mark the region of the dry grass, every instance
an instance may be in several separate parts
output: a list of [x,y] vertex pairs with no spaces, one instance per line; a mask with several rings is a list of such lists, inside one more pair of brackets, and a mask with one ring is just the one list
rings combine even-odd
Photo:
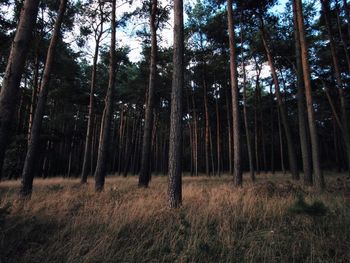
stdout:
[[[183,185],[183,206],[176,210],[169,210],[166,205],[166,177],[154,177],[149,189],[137,189],[137,177],[120,178],[116,177],[109,177],[106,182],[105,192],[98,194],[94,192],[92,183],[86,186],[80,186],[78,180],[58,179],[36,180],[32,199],[26,202],[17,200],[18,181],[6,181],[0,183],[0,262],[247,262],[349,262],[350,256],[350,186],[350,180],[344,176],[328,176],[329,190],[321,194],[297,184],[289,182],[280,175],[263,175],[254,186],[249,182],[241,189],[236,189],[232,186],[230,177],[224,176],[219,178],[197,177],[185,177]],[[289,209],[295,202],[297,193],[303,193],[307,202],[318,200],[323,202],[329,210],[324,216],[291,213]]]

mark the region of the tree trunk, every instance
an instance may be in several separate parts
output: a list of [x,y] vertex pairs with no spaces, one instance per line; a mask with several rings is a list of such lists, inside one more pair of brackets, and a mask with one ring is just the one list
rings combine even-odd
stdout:
[[297,84],[297,99],[298,113],[299,133],[301,149],[302,156],[302,160],[304,176],[304,184],[308,185],[312,185],[312,174],[311,159],[309,147],[308,133],[306,128],[305,109],[304,88],[302,67],[301,56],[299,32],[297,22],[297,17],[295,1],[293,1],[293,9],[294,29],[296,62]]
[[154,97],[154,93],[156,77],[156,66],[157,44],[157,37],[156,32],[157,28],[156,24],[157,8],[157,0],[152,0],[152,6],[150,20],[151,42],[150,68],[149,77],[149,81],[147,101],[146,105],[145,114],[145,120],[143,138],[143,143],[141,161],[141,165],[139,177],[139,187],[148,187],[149,181],[150,181],[151,169],[150,165],[151,147],[153,120]]
[[313,165],[313,168],[318,187],[321,189],[325,188],[325,183],[320,164],[318,138],[316,127],[314,114],[312,93],[311,84],[311,78],[309,62],[308,57],[308,49],[305,37],[304,21],[303,16],[302,8],[302,4],[301,0],[293,0],[296,1],[296,9],[298,26],[300,38],[301,53],[303,72],[305,91],[306,101],[307,105],[308,121],[310,133]]
[[281,96],[280,92],[280,88],[278,79],[271,52],[266,40],[264,25],[262,17],[260,18],[261,22],[262,39],[264,47],[266,53],[274,84],[275,88],[275,93],[277,100],[279,108],[282,124],[284,128],[287,141],[287,145],[289,161],[289,166],[292,176],[293,180],[299,180],[299,173],[298,168],[295,148],[288,120],[286,109]]
[[4,161],[6,148],[7,148],[10,137],[14,116],[16,108],[20,83],[25,64],[33,29],[35,24],[38,11],[39,0],[25,0],[21,13],[20,19],[12,45],[2,84],[0,96],[0,181],[2,176],[2,169]]
[[[206,175],[209,176],[211,175],[209,160],[209,135],[210,131],[209,114],[208,108],[207,93],[207,87],[206,82],[207,81],[203,80],[203,98],[204,102],[205,120],[205,163]],[[204,75],[203,73],[203,77],[204,79]]]
[[239,105],[238,106],[239,92],[237,78],[236,52],[235,42],[234,24],[232,4],[232,0],[227,0],[228,29],[229,33],[230,60],[230,77],[231,81],[232,103],[233,125],[233,140],[234,162],[234,183],[237,187],[242,185],[242,176],[241,161],[240,128]]
[[[242,50],[242,59],[243,79],[243,112],[245,131],[246,135],[247,147],[249,163],[250,176],[252,181],[254,182],[255,180],[255,174],[253,162],[252,150],[250,134],[248,122],[247,105],[246,79],[245,58]],[[243,26],[241,29],[241,47],[243,47]]]
[[104,187],[105,178],[107,171],[107,162],[109,146],[111,121],[113,116],[113,104],[115,84],[116,77],[115,74],[116,63],[115,59],[116,31],[116,0],[112,0],[111,30],[111,39],[109,59],[109,78],[108,87],[105,100],[105,105],[103,119],[101,123],[101,127],[100,138],[99,142],[97,163],[94,176],[95,178],[95,190],[98,192],[102,191]]
[[94,101],[94,92],[96,83],[97,65],[99,51],[100,43],[103,32],[103,19],[100,25],[99,32],[96,32],[95,50],[94,53],[91,79],[90,94],[89,98],[88,117],[88,121],[86,135],[84,153],[81,176],[81,184],[87,183],[87,179],[89,171],[89,158],[91,150],[92,138],[93,128],[94,124],[93,123]]
[[39,147],[43,116],[45,110],[45,106],[48,94],[48,86],[54,58],[56,46],[59,38],[61,25],[63,20],[68,0],[61,0],[57,19],[55,23],[53,32],[47,54],[43,78],[41,84],[40,91],[34,117],[33,124],[31,131],[30,139],[22,173],[22,179],[20,193],[22,197],[30,196],[32,192],[32,188],[34,175],[33,170],[36,158],[38,158],[37,153]]
[[174,65],[172,81],[171,106],[170,127],[169,147],[168,188],[168,203],[171,208],[175,208],[180,206],[182,201],[182,164],[181,166],[182,158],[182,151],[181,147],[182,137],[182,92],[184,81],[184,37],[183,14],[183,0],[174,0],[174,42],[173,65]]
[[231,128],[232,130],[231,119],[230,110],[229,95],[229,91],[227,88],[226,93],[225,99],[226,103],[226,114],[227,120],[228,138],[228,156],[229,168],[229,172],[231,175],[233,171],[232,162],[232,135]]
[[328,2],[321,0],[322,8],[324,15],[330,42],[330,46],[334,71],[340,99],[341,116],[342,126],[342,133],[345,144],[347,159],[348,172],[350,175],[350,133],[348,121],[348,117],[346,107],[346,100],[344,92],[343,83],[341,76],[341,72],[339,64],[339,61],[336,50],[336,46],[334,42],[333,34],[329,17],[329,7]]

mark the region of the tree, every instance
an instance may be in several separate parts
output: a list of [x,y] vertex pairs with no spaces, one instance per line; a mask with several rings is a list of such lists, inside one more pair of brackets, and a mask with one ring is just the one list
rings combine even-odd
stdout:
[[296,4],[293,0],[293,14],[294,30],[295,44],[296,68],[295,66],[297,77],[297,88],[298,92],[297,94],[297,98],[299,129],[299,134],[302,156],[302,160],[304,175],[304,183],[308,185],[312,185],[312,175],[311,158],[309,148],[309,142],[308,138],[309,136],[306,128],[305,111],[305,104],[303,76],[301,57],[299,30],[297,22]]
[[95,190],[98,192],[102,191],[104,187],[105,177],[107,173],[108,144],[110,140],[110,134],[111,122],[113,115],[113,104],[115,84],[116,76],[115,72],[116,66],[116,47],[116,6],[116,0],[112,0],[111,21],[111,38],[109,58],[109,76],[108,87],[105,99],[105,106],[102,118],[99,142],[97,163],[95,173]]
[[54,59],[55,51],[59,37],[61,26],[66,8],[68,0],[61,0],[58,13],[48,51],[45,66],[42,82],[41,84],[38,102],[35,111],[32,129],[30,139],[22,173],[22,179],[20,193],[22,197],[30,196],[32,192],[33,178],[33,169],[35,161],[37,157],[37,151],[40,137],[42,122],[43,117],[48,93],[49,81]]
[[312,93],[311,84],[311,76],[309,63],[308,56],[308,49],[305,36],[304,23],[302,7],[302,0],[293,0],[296,1],[296,12],[299,32],[301,52],[301,56],[302,62],[305,91],[308,119],[311,141],[313,168],[318,187],[322,190],[325,186],[325,183],[323,175],[321,170],[319,152],[318,139],[315,122]]
[[234,24],[232,2],[232,0],[227,0],[228,29],[229,33],[230,60],[230,77],[231,83],[232,105],[233,129],[233,145],[234,161],[233,159],[234,167],[234,182],[236,186],[241,186],[242,184],[241,156],[240,133],[240,122],[238,102],[239,91],[238,87],[237,76],[236,51],[235,43]]
[[182,158],[182,93],[184,81],[184,37],[183,14],[183,0],[174,0],[174,43],[173,66],[171,101],[170,129],[169,140],[169,158],[168,175],[169,179],[168,184],[168,203],[171,208],[175,208],[180,206],[182,201]]
[[[90,15],[96,16],[96,11],[98,12],[97,24],[96,27],[93,27],[95,44],[95,48],[93,58],[93,62],[91,76],[91,81],[89,101],[88,120],[86,135],[83,162],[81,176],[81,183],[86,183],[87,181],[89,161],[89,156],[91,156],[92,133],[93,127],[94,126],[93,122],[94,100],[94,95],[96,83],[97,66],[100,44],[104,31],[104,24],[105,20],[104,13],[102,9],[102,3],[99,2],[97,10],[95,10]],[[97,19],[94,16],[93,19]]]
[[151,43],[150,65],[149,68],[149,80],[148,87],[147,100],[145,112],[145,120],[142,146],[141,165],[139,179],[139,186],[143,187],[147,187],[150,179],[151,169],[150,165],[151,147],[151,139],[153,123],[154,96],[154,92],[156,80],[157,44],[157,26],[156,22],[157,8],[157,0],[152,0],[150,19]]
[[37,0],[25,0],[21,13],[20,18],[13,43],[11,49],[2,85],[0,96],[0,180],[2,176],[2,169],[5,156],[5,152],[10,138],[10,133],[13,122],[14,114],[18,97],[18,92],[23,72],[31,38],[32,29],[34,27],[38,11],[39,1]]

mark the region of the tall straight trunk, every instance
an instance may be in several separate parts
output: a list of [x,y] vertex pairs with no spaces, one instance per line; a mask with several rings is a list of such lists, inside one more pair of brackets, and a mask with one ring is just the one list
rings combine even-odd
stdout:
[[296,63],[297,85],[297,101],[298,113],[299,135],[301,148],[303,169],[304,175],[304,184],[308,185],[312,185],[312,169],[310,152],[309,147],[308,132],[306,128],[305,109],[306,109],[305,104],[304,90],[303,75],[301,57],[300,42],[299,31],[297,23],[297,17],[295,1],[293,1],[293,11],[294,31],[295,45]]
[[271,131],[271,171],[273,175],[275,172],[275,165],[274,160],[275,162],[274,152],[275,146],[274,148],[275,143],[274,132],[274,102],[272,88],[272,84],[271,82],[270,89],[270,95],[271,99],[270,104],[270,113]]
[[220,131],[220,116],[218,104],[218,98],[216,98],[216,121],[217,121],[216,125],[217,131],[216,130],[217,136],[216,136],[217,138],[216,140],[217,144],[217,176],[218,174],[220,177],[221,172],[221,148]]
[[107,171],[107,163],[109,146],[110,134],[111,121],[113,116],[113,104],[115,84],[116,76],[115,77],[116,60],[115,56],[116,36],[116,0],[112,0],[111,28],[111,38],[109,60],[109,78],[108,87],[105,100],[105,105],[103,119],[101,123],[101,127],[99,143],[97,163],[94,176],[95,178],[95,190],[98,192],[102,191],[104,187],[105,178]]
[[289,161],[289,165],[290,171],[294,180],[299,180],[299,173],[298,168],[295,148],[288,120],[287,112],[280,93],[280,89],[279,82],[274,64],[272,55],[269,47],[266,40],[264,25],[262,17],[260,18],[261,22],[262,39],[264,47],[266,53],[274,84],[275,88],[275,93],[279,107],[280,115],[282,123],[285,133],[287,141],[287,145]]
[[347,158],[348,173],[350,174],[350,133],[348,121],[348,117],[346,107],[346,100],[344,92],[343,83],[341,76],[341,72],[339,63],[339,59],[336,50],[336,46],[334,40],[331,24],[329,17],[329,4],[325,0],[321,0],[322,8],[324,15],[326,23],[330,45],[331,52],[335,78],[337,83],[340,100],[341,115],[342,127],[342,133],[345,144],[345,147]]
[[239,97],[239,93],[237,77],[236,52],[235,42],[234,25],[233,13],[232,4],[232,0],[227,0],[228,29],[229,33],[230,62],[230,76],[231,82],[232,104],[233,126],[233,140],[234,162],[234,184],[237,186],[241,186],[243,177],[242,178],[241,159],[241,147],[240,125],[239,108],[238,101]]
[[209,147],[210,149],[209,140],[210,127],[209,118],[208,104],[207,97],[207,87],[206,82],[207,81],[203,80],[203,98],[204,102],[205,120],[205,163],[206,175],[209,176],[210,176],[211,170],[210,172],[209,153]]
[[81,176],[81,182],[82,184],[86,183],[89,171],[89,158],[91,150],[92,138],[93,129],[94,123],[93,125],[94,99],[94,94],[96,83],[97,65],[100,43],[102,37],[103,31],[103,18],[101,18],[100,26],[99,27],[98,32],[95,32],[96,37],[95,40],[95,49],[94,53],[92,70],[91,77],[90,94],[89,98],[88,117],[88,121],[85,142],[84,155],[83,160]]
[[257,89],[255,89],[254,102],[254,133],[255,155],[256,173],[259,174],[260,174],[260,167],[259,150],[259,136],[258,131],[259,133],[258,126],[258,118],[257,99]]
[[233,171],[232,162],[232,128],[231,121],[230,108],[229,95],[229,91],[227,88],[226,93],[226,100],[225,98],[226,104],[226,116],[227,120],[228,138],[228,156],[229,168],[229,172],[231,175]]
[[143,143],[141,161],[141,165],[139,177],[139,183],[138,183],[140,187],[148,187],[149,181],[150,181],[151,169],[150,165],[151,147],[153,120],[154,97],[154,93],[156,77],[156,66],[157,44],[157,37],[156,33],[157,27],[156,23],[157,9],[157,0],[152,0],[152,5],[150,19],[151,45],[150,65],[149,80],[148,93],[146,106],[145,113],[145,120],[143,136]]
[[3,80],[0,95],[0,181],[2,176],[2,169],[4,161],[6,149],[9,141],[15,113],[21,79],[23,73],[32,33],[38,12],[39,0],[25,0],[23,6],[21,13],[20,18],[15,37],[13,41]]
[[313,168],[318,187],[321,189],[325,188],[325,183],[323,175],[320,164],[318,135],[317,134],[314,114],[312,93],[311,82],[311,76],[309,63],[308,56],[308,49],[305,36],[304,21],[303,17],[302,4],[301,0],[293,0],[296,1],[296,9],[298,26],[300,39],[301,53],[303,72],[305,91],[307,109],[308,117],[308,121],[310,133],[313,165]]
[[182,137],[182,92],[184,81],[184,37],[183,14],[183,0],[174,0],[174,42],[173,65],[174,66],[172,80],[171,106],[169,147],[168,180],[168,203],[171,208],[175,208],[180,206],[182,201],[182,151],[181,147]]
[[20,193],[21,197],[29,196],[31,195],[34,175],[34,166],[36,158],[38,158],[37,153],[39,147],[41,130],[42,126],[42,121],[45,109],[46,100],[48,95],[49,81],[54,59],[55,51],[59,37],[61,25],[63,20],[68,0],[61,0],[57,19],[55,23],[53,32],[47,54],[43,78],[41,84],[40,91],[34,117],[33,124],[31,131],[30,141],[29,142],[26,156],[22,173],[22,179]]
[[280,112],[277,107],[278,118],[278,122],[279,136],[280,148],[280,152],[281,168],[284,175],[286,172],[284,162],[284,154],[283,139],[281,123]]
[[[246,80],[245,58],[242,50],[242,59],[243,79],[243,110],[244,124],[246,136],[249,164],[250,176],[252,181],[254,182],[255,180],[255,174],[253,162],[252,149],[250,134],[248,122],[247,105],[247,101]],[[243,42],[244,38],[243,33],[243,26],[241,29],[241,47],[243,47]]]
[[193,109],[194,129],[194,173],[197,177],[198,175],[198,123],[196,110],[196,106],[194,98],[194,93],[192,93],[192,105]]

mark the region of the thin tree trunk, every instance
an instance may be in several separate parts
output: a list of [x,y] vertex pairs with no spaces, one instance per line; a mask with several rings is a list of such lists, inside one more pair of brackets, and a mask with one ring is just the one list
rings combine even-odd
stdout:
[[274,102],[272,88],[272,84],[271,82],[270,89],[270,95],[271,99],[270,106],[271,107],[270,112],[271,130],[271,171],[273,175],[275,172],[275,167],[274,158],[275,160],[274,153],[274,147],[275,143],[274,132]]
[[208,108],[207,93],[207,87],[206,82],[207,81],[203,80],[203,92],[204,90],[203,97],[204,102],[205,118],[205,163],[206,175],[209,176],[210,176],[211,170],[210,172],[209,155],[209,147],[210,149],[209,142],[209,135],[210,131],[209,116]]
[[194,94],[192,92],[192,104],[193,110],[194,128],[194,172],[197,177],[198,175],[198,126],[196,110],[196,106],[194,98]]
[[275,88],[275,93],[281,115],[280,115],[282,123],[284,128],[287,141],[287,145],[289,161],[289,166],[292,176],[293,180],[299,180],[299,173],[297,163],[296,153],[294,144],[288,120],[286,109],[281,96],[279,83],[270,48],[268,46],[266,39],[264,25],[262,17],[261,19],[260,17],[261,23],[262,39],[268,61],[270,67]]
[[[242,49],[242,59],[243,79],[243,110],[244,122],[246,137],[248,154],[249,164],[250,176],[252,181],[254,182],[255,180],[255,174],[253,162],[252,150],[250,134],[248,121],[247,106],[247,101],[246,80],[246,76],[245,61],[245,57]],[[243,47],[243,30],[244,30],[242,25],[241,32],[241,47]]]
[[235,42],[234,24],[232,4],[232,0],[227,0],[228,29],[229,33],[230,60],[230,77],[231,81],[232,103],[233,127],[233,140],[234,162],[234,184],[237,186],[241,186],[243,181],[241,165],[241,143],[240,126],[239,107],[238,102],[239,96],[239,92],[237,78],[236,52]]
[[143,138],[143,143],[141,161],[141,166],[139,178],[139,187],[148,187],[150,179],[151,173],[150,160],[151,154],[151,147],[153,120],[154,96],[155,83],[156,79],[156,66],[157,44],[157,37],[156,32],[157,28],[156,24],[157,8],[157,0],[152,0],[152,5],[150,19],[151,44],[150,67],[148,93],[146,106],[145,113],[145,120]]
[[12,44],[10,53],[2,84],[0,96],[0,181],[2,176],[2,170],[6,151],[9,141],[15,112],[16,108],[20,83],[23,71],[24,71],[25,63],[33,30],[38,12],[39,0],[25,0],[23,6],[21,13],[20,18],[15,37]]
[[229,91],[227,88],[226,93],[226,114],[227,120],[228,138],[228,154],[229,168],[229,172],[231,175],[233,171],[232,162],[232,135],[231,128],[232,130],[230,111],[229,94],[228,95]]
[[112,0],[111,30],[111,39],[109,59],[109,78],[108,87],[105,100],[105,106],[102,124],[101,123],[100,141],[99,139],[98,156],[97,163],[94,176],[95,178],[95,190],[98,192],[102,191],[104,187],[105,178],[107,171],[107,164],[109,147],[110,135],[110,130],[111,122],[113,115],[113,104],[115,84],[116,78],[115,74],[116,64],[115,52],[116,38],[116,0]]
[[37,152],[39,147],[43,116],[44,114],[46,101],[48,95],[49,81],[54,59],[55,51],[59,37],[60,30],[67,4],[68,0],[61,0],[57,19],[54,28],[53,33],[48,50],[47,55],[45,66],[44,73],[42,81],[37,105],[35,112],[33,124],[31,131],[31,134],[25,161],[22,173],[22,179],[20,193],[21,197],[31,196],[34,175],[33,171],[35,160],[37,157]]
[[172,82],[171,105],[170,128],[169,148],[168,189],[168,203],[171,208],[175,208],[180,206],[182,201],[182,167],[181,163],[182,159],[182,151],[181,147],[182,137],[182,92],[184,81],[184,37],[183,14],[183,0],[174,0],[174,42],[173,65],[174,65]]
[[221,148],[220,131],[220,116],[218,104],[218,96],[216,99],[216,110],[217,132],[216,130],[217,136],[217,156],[217,175],[220,176],[221,174]]
[[296,1],[297,19],[300,38],[301,52],[302,63],[304,80],[306,101],[307,105],[308,121],[310,133],[311,141],[313,168],[318,187],[321,189],[325,188],[325,183],[323,175],[321,170],[319,153],[318,138],[317,134],[314,114],[312,93],[311,84],[311,78],[309,62],[308,57],[308,49],[305,37],[304,21],[303,17],[302,4],[301,0],[293,0]]
[[89,160],[90,153],[91,149],[92,139],[93,126],[94,126],[93,122],[94,102],[94,94],[96,83],[97,65],[100,43],[102,37],[103,31],[103,18],[101,18],[100,26],[98,32],[94,32],[97,37],[95,39],[95,48],[93,60],[92,70],[89,101],[88,114],[88,121],[86,135],[84,153],[81,176],[81,184],[87,183]]

